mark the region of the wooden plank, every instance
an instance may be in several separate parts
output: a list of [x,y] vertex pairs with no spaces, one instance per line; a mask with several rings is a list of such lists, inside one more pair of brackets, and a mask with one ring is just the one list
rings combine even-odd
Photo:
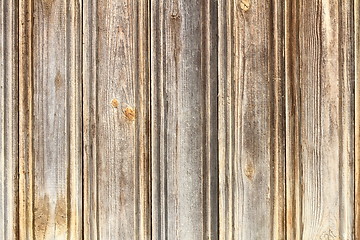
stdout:
[[152,116],[151,120],[152,188],[152,239],[217,239],[218,233],[218,220],[217,153],[217,25],[217,1],[210,0],[204,1],[185,1],[181,0],[171,1],[156,0],[151,2],[151,108]]
[[0,239],[17,239],[18,237],[18,184],[18,14],[17,1],[11,0],[9,1],[1,1],[0,6],[0,125],[0,192]]
[[84,31],[84,111],[84,231],[84,239],[150,239],[149,172],[149,93],[147,28],[148,24],[148,10],[147,1],[85,0],[84,5],[83,27]]
[[284,99],[284,86],[283,31],[283,15],[284,7],[282,1],[249,1],[245,0],[237,2],[221,0],[219,4],[219,146],[220,222],[220,239],[285,239],[284,217],[285,213],[284,170],[285,155],[284,146],[285,142]]
[[353,239],[354,219],[354,98],[353,12],[354,10],[352,1],[299,1],[287,1],[286,53],[287,61],[286,65],[287,77],[287,178],[288,215],[287,234],[289,239]]
[[21,24],[20,33],[20,123],[21,127],[20,138],[21,145],[20,172],[20,185],[22,209],[20,213],[20,239],[80,239],[82,235],[82,183],[81,128],[82,124],[81,117],[81,47],[80,6],[78,1],[46,0],[35,0],[33,1],[21,1],[20,8],[20,20]]

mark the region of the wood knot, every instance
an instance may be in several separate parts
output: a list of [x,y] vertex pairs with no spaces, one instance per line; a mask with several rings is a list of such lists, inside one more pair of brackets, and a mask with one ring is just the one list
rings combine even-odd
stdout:
[[248,163],[247,165],[246,163],[245,171],[245,175],[249,180],[253,180],[255,171],[254,167],[252,163]]
[[135,120],[136,116],[135,110],[129,106],[127,107],[123,110],[123,112],[125,116],[128,120],[133,121]]
[[170,16],[171,19],[175,20],[179,20],[180,19],[180,15],[177,11],[176,13],[172,13]]
[[249,10],[250,8],[250,0],[241,0],[240,3],[240,8],[245,12]]
[[55,85],[56,89],[58,89],[62,87],[63,83],[61,75],[59,71],[58,70],[55,78]]
[[114,98],[111,102],[112,107],[116,108],[120,105],[119,104],[118,100]]

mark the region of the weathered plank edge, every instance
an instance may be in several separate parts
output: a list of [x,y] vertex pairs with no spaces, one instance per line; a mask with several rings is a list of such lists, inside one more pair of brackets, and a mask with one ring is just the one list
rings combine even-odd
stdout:
[[135,142],[135,156],[137,179],[135,182],[137,191],[136,204],[139,212],[136,213],[135,226],[136,238],[141,239],[151,239],[151,195],[150,191],[151,187],[150,154],[150,73],[150,66],[149,61],[150,57],[149,28],[149,0],[139,0],[136,5],[136,34],[137,46],[135,55],[137,60],[136,87],[135,95],[137,110]]
[[300,181],[301,173],[301,164],[299,154],[300,147],[299,130],[300,132],[298,119],[300,114],[299,103],[299,93],[298,78],[299,74],[298,45],[299,45],[297,36],[298,34],[298,7],[299,3],[298,0],[285,0],[285,53],[286,95],[286,163],[286,235],[287,239],[300,239],[302,230],[301,219],[301,201],[302,189]]
[[97,109],[97,68],[96,64],[97,30],[97,2],[90,0],[83,0],[83,47],[82,52],[83,58],[83,229],[83,238],[91,240],[94,239],[99,239],[99,234],[98,230],[99,226],[98,209],[98,195],[97,191],[98,187],[97,176],[97,127],[96,123]]
[[285,97],[286,91],[285,84],[285,58],[284,54],[285,48],[285,32],[284,34],[285,26],[285,2],[281,0],[271,1],[270,15],[272,14],[270,25],[270,34],[273,33],[270,37],[269,56],[269,80],[271,83],[271,98],[275,105],[271,109],[271,115],[270,119],[271,123],[271,138],[270,142],[271,156],[271,164],[270,168],[271,174],[270,184],[273,184],[271,198],[273,215],[272,238],[276,240],[285,239],[286,237],[286,173],[286,117],[286,101]]
[[1,11],[1,27],[2,31],[0,35],[1,36],[2,52],[0,53],[1,61],[1,90],[0,99],[1,117],[0,121],[1,127],[0,163],[1,188],[0,197],[1,200],[0,205],[1,209],[0,224],[0,239],[19,239],[18,197],[18,136],[18,47],[18,10],[19,5],[17,0],[11,0],[9,1],[2,1],[0,7]]
[[33,100],[32,63],[32,46],[33,6],[33,0],[19,0],[19,239],[31,239],[34,237],[33,220],[33,187],[34,182],[33,167],[32,125],[33,115],[32,104]]
[[69,103],[69,109],[67,112],[68,121],[69,141],[67,146],[69,150],[68,167],[68,171],[67,176],[68,180],[67,199],[68,203],[67,210],[68,225],[67,226],[67,239],[81,239],[83,236],[83,184],[83,133],[82,113],[83,109],[82,98],[82,41],[82,5],[82,1],[70,1],[66,4],[70,20],[66,26],[68,33],[69,31],[70,38],[67,42],[67,56],[69,59],[69,91],[67,96]]
[[355,126],[354,124],[355,130],[355,187],[354,191],[355,199],[355,224],[354,228],[355,232],[355,239],[360,239],[360,0],[353,0],[354,8],[354,29],[355,33],[354,40],[354,46],[355,54],[354,58],[355,64]]

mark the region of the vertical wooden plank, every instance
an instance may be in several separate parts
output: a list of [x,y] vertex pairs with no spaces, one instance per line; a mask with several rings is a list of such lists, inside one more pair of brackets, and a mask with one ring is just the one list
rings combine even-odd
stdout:
[[354,219],[354,84],[354,70],[353,39],[354,35],[353,20],[353,1],[300,1],[287,1],[286,54],[288,60],[286,64],[287,78],[287,131],[288,135],[287,148],[287,163],[288,209],[287,216],[289,220],[287,226],[288,238],[295,239],[353,239]]
[[181,1],[156,0],[151,2],[151,98],[152,126],[151,130],[152,176],[152,239],[217,239],[218,235],[218,183],[217,131],[217,1]]
[[0,95],[0,161],[0,239],[14,239],[18,238],[18,156],[18,2],[14,0],[8,1],[1,1],[0,6]]
[[81,101],[81,29],[80,25],[81,13],[80,1],[46,0],[35,0],[33,1],[21,1],[20,8],[21,15],[20,42],[20,120],[21,124],[20,139],[21,146],[20,171],[22,199],[23,209],[20,213],[21,231],[20,239],[80,239],[82,235],[82,154],[81,117],[82,108]]
[[219,5],[219,58],[219,128],[220,204],[220,239],[285,239],[285,196],[284,187],[285,155],[284,146],[285,142],[284,99],[284,82],[283,33],[283,15],[284,7],[282,1],[232,1],[220,0]]
[[148,3],[144,0],[139,1],[97,0],[84,0],[84,14],[83,18],[84,40],[84,63],[83,67],[84,81],[84,170],[84,239],[150,239],[149,174],[149,87],[148,64]]

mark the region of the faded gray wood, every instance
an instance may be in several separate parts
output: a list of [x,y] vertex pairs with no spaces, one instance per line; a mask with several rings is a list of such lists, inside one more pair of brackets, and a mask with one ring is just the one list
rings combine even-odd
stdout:
[[287,170],[288,200],[287,233],[288,239],[354,239],[354,110],[354,52],[353,3],[349,1],[342,2],[336,1],[287,1],[286,56],[288,60],[286,65],[287,77]]
[[217,1],[168,1],[156,0],[151,2],[151,111],[152,115],[151,122],[152,196],[152,239],[217,239],[218,234],[217,179],[217,76]]
[[219,2],[219,146],[220,228],[220,239],[285,239],[284,215],[285,187],[284,176],[285,147],[284,128],[284,70],[282,30],[283,8],[282,1],[248,1],[236,2],[223,0]]
[[20,148],[25,151],[20,160],[20,178],[25,180],[20,181],[20,191],[24,193],[21,198],[24,210],[20,212],[20,239],[80,239],[82,235],[82,163],[81,148],[82,144],[81,123],[82,108],[81,103],[81,51],[80,4],[76,1],[69,2],[58,0],[45,1],[36,0],[34,1],[22,1],[20,6],[21,24],[21,45],[20,58],[26,65],[20,65],[20,97],[23,101],[20,106],[20,116],[21,127],[20,141],[24,141]]
[[83,88],[84,96],[84,216],[84,239],[145,239],[150,238],[150,212],[149,187],[150,183],[149,164],[149,92],[147,20],[148,10],[147,1],[85,0],[84,5],[83,27],[84,31],[84,84]]
[[18,22],[17,8],[16,1],[1,1],[0,6],[0,137],[0,227],[0,239],[16,239],[18,228],[18,214],[17,210],[18,206],[18,151],[18,61],[18,56],[17,52],[18,42],[18,34],[17,30]]

